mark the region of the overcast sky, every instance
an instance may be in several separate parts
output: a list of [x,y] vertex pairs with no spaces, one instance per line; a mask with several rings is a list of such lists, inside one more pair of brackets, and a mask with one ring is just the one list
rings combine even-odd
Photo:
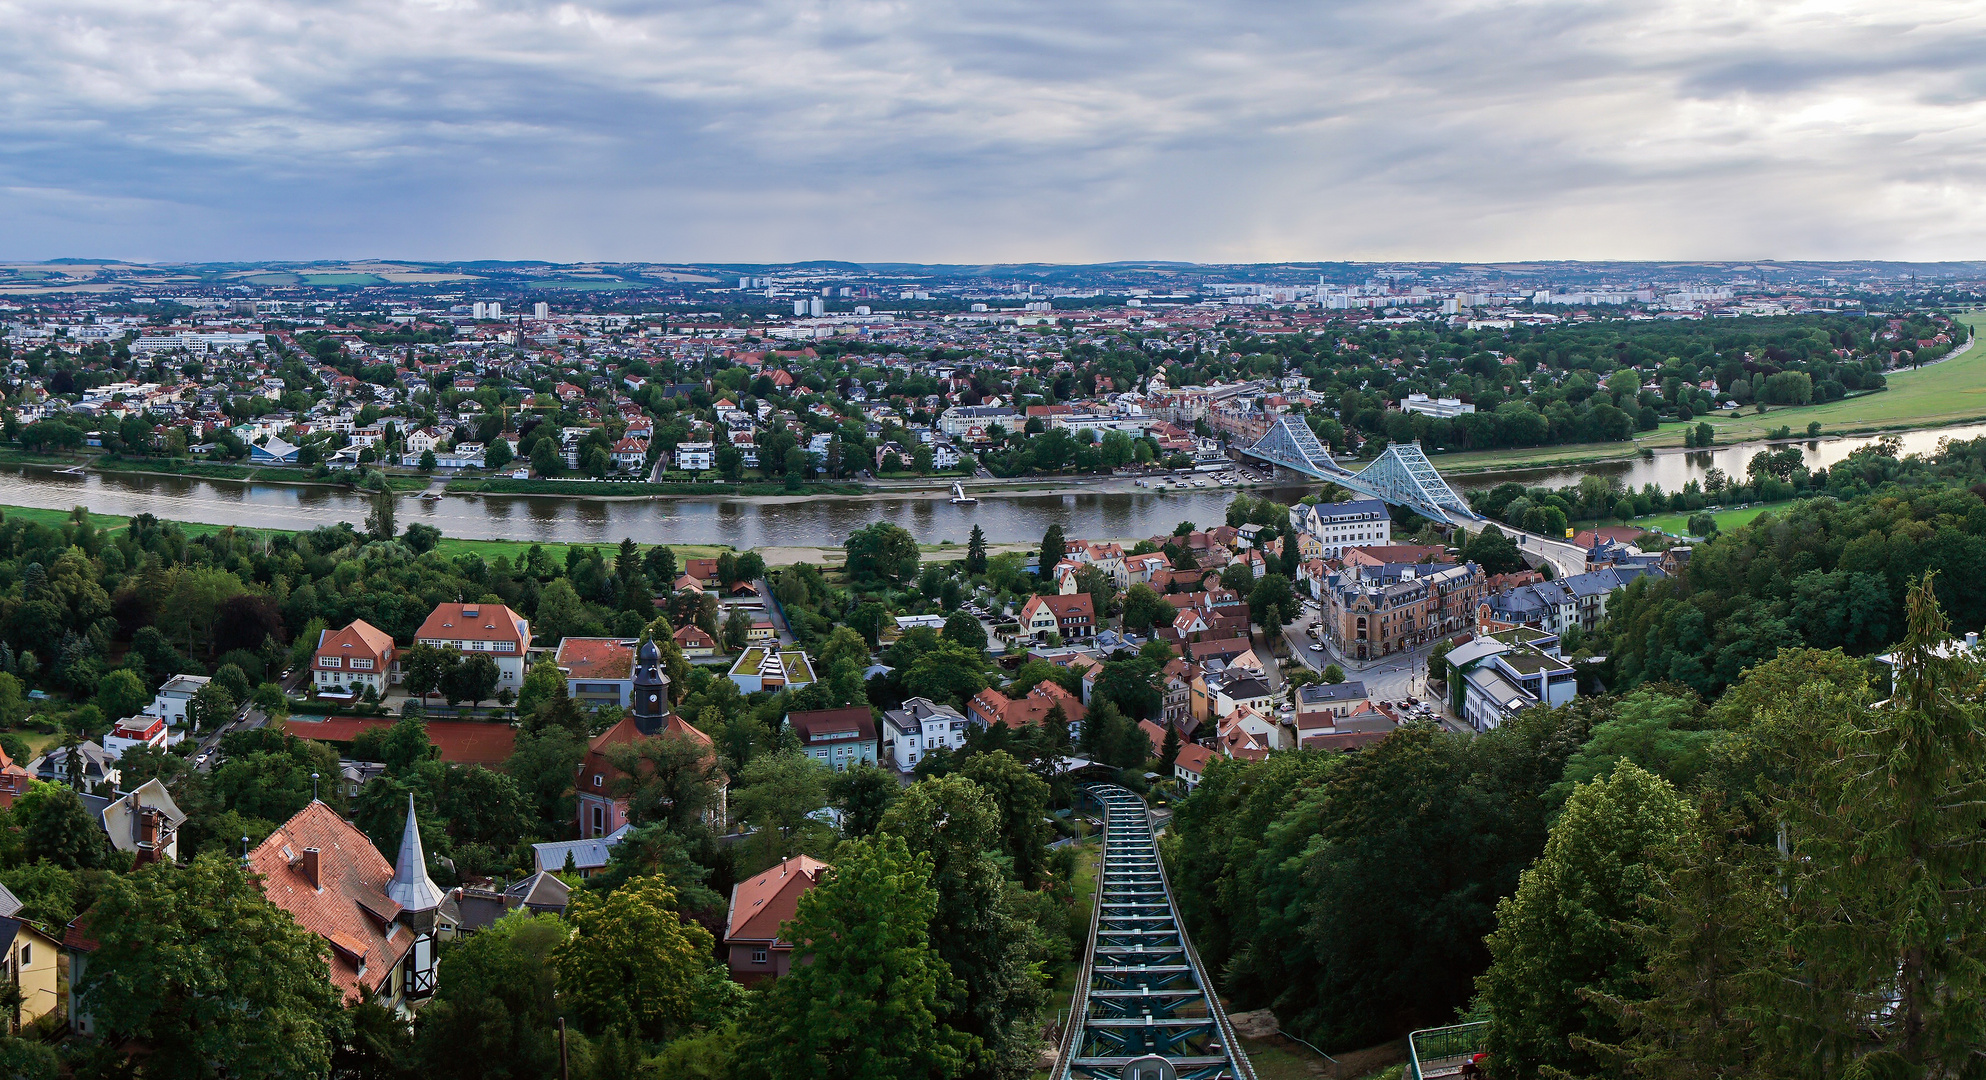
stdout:
[[1689,0],[1296,2],[807,0],[0,0],[0,258],[99,257],[202,260],[390,257],[419,259],[1020,261],[1623,258],[1986,258],[1986,2]]

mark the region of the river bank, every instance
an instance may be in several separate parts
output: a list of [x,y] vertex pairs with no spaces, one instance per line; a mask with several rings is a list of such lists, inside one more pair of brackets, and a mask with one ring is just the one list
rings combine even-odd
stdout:
[[1885,389],[1809,406],[1768,406],[1763,413],[1749,406],[1742,416],[1712,414],[1685,422],[1671,421],[1626,443],[1586,443],[1547,447],[1434,454],[1429,459],[1445,476],[1508,470],[1541,470],[1628,460],[1647,452],[1690,452],[1683,444],[1684,431],[1706,421],[1712,425],[1715,446],[1761,443],[1782,426],[1800,434],[1778,442],[1803,442],[1808,424],[1821,423],[1821,437],[1856,438],[1986,423],[1986,339],[1979,331],[1986,328],[1986,313],[1958,317],[1973,333],[1965,351],[1912,369],[1887,373]]

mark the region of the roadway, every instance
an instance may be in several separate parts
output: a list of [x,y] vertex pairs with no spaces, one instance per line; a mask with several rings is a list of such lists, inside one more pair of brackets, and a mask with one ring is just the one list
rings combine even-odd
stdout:
[[1368,694],[1373,700],[1398,701],[1408,698],[1425,699],[1426,693],[1427,655],[1433,646],[1432,642],[1418,648],[1361,663],[1343,658],[1326,642],[1321,649],[1313,650],[1311,646],[1321,644],[1308,636],[1308,629],[1318,624],[1321,614],[1307,605],[1299,620],[1284,629],[1284,635],[1292,654],[1308,669],[1320,672],[1331,664],[1337,664],[1348,680],[1363,682]]
[[[222,760],[217,748],[224,736],[233,732],[259,729],[268,723],[267,714],[249,704],[243,704],[227,724],[200,737],[193,756],[195,771],[209,772]],[[286,695],[292,694],[308,672],[300,669],[287,674],[280,684]]]
[[1586,551],[1564,540],[1549,538],[1498,523],[1498,528],[1514,539],[1521,553],[1551,564],[1556,579],[1584,573],[1586,568]]

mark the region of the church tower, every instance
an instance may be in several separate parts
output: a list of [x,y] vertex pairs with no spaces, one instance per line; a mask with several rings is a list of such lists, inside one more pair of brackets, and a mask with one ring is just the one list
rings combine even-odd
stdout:
[[653,736],[662,732],[670,711],[669,678],[664,672],[660,651],[655,642],[651,640],[642,644],[637,654],[632,683],[631,715],[636,727],[642,736]]
[[438,966],[437,941],[445,933],[453,930],[456,922],[453,903],[428,875],[412,793],[409,793],[409,808],[393,874],[385,889],[388,898],[402,907],[395,920],[414,931],[414,941],[403,962],[403,991],[409,999],[421,999],[434,994]]

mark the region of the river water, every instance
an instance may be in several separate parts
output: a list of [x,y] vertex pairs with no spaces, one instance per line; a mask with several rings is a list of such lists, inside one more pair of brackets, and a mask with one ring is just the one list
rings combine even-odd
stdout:
[[[894,521],[925,543],[965,542],[976,523],[992,542],[1037,542],[1050,524],[1060,524],[1070,537],[1131,538],[1168,534],[1182,520],[1210,526],[1223,520],[1231,492],[1213,487],[1189,493],[1072,493],[985,497],[974,506],[953,506],[943,496],[879,499],[823,498],[799,501],[728,499],[598,501],[532,496],[448,496],[438,501],[401,500],[400,525],[423,522],[457,538],[612,544],[630,536],[641,543],[725,543],[740,548],[837,546],[850,532],[876,521]],[[65,509],[80,505],[100,513],[126,515],[149,512],[162,519],[301,530],[341,522],[361,525],[369,509],[368,499],[339,488],[96,473],[74,474],[32,466],[0,468],[0,504]],[[1702,451],[1669,452],[1585,466],[1478,473],[1450,478],[1457,489],[1477,489],[1508,481],[1551,487],[1574,485],[1585,475],[1617,476],[1634,488],[1652,482],[1671,492],[1715,467],[1740,477],[1761,443]],[[1901,434],[1905,452],[1931,452],[1942,438],[1964,439],[1986,434],[1986,423]],[[1799,442],[1810,468],[1835,464],[1870,438]],[[1292,486],[1255,491],[1285,503],[1296,500],[1310,489]]]

